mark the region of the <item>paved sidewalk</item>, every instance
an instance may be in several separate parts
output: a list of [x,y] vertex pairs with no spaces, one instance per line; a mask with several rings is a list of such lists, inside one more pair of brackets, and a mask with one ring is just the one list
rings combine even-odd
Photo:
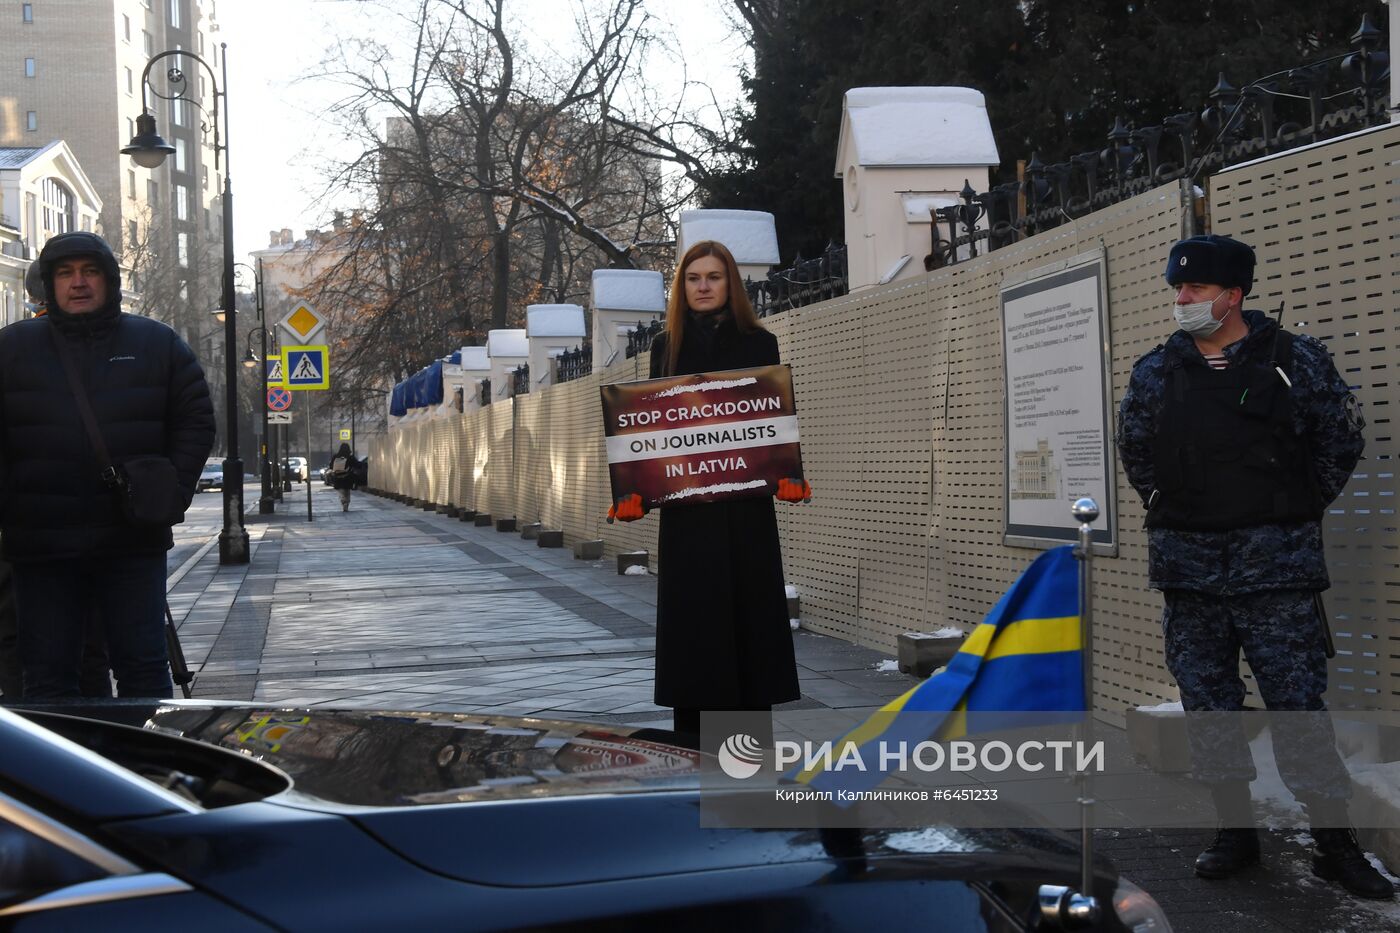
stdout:
[[[215,547],[188,566],[168,596],[188,663],[199,673],[195,695],[291,706],[327,705],[528,715],[665,728],[671,711],[651,703],[656,578],[617,575],[612,561],[577,561],[569,549],[540,549],[534,541],[358,492],[348,513],[341,513],[334,490],[315,483],[313,522],[307,523],[304,487],[298,486],[273,516],[247,516],[253,559],[244,567],[219,567]],[[1287,831],[1268,834],[1264,869],[1224,883],[1196,880],[1189,865],[1211,834],[1196,830],[1148,831],[1102,830],[1095,834],[1102,851],[1163,904],[1176,931],[1335,931],[1400,929],[1400,906],[1356,900],[1310,876],[1305,832]],[[800,630],[794,637],[803,698],[783,708],[872,710],[908,689],[914,678],[876,669],[886,654]],[[1125,744],[1122,731],[1102,727],[1099,737]]]

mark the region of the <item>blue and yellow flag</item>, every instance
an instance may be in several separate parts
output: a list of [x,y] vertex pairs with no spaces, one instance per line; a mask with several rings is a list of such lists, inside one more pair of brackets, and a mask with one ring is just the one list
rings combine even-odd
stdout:
[[[881,745],[953,739],[976,731],[976,713],[1083,711],[1085,707],[1076,561],[1071,546],[1061,546],[1039,556],[1003,596],[969,636],[946,667],[885,706],[834,744],[829,762],[839,762],[848,743],[855,743],[868,770],[852,768],[829,770],[820,764],[789,775],[790,779],[818,790],[868,790],[882,781],[886,774],[868,763],[879,762]],[[1005,727],[1008,717],[994,715],[991,720]]]

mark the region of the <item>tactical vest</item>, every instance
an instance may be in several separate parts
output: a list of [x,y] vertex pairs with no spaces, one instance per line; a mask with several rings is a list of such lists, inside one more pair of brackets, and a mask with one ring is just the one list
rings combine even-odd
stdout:
[[1307,442],[1295,433],[1290,390],[1292,336],[1281,329],[1277,332],[1271,361],[1240,359],[1222,371],[1184,363],[1175,357],[1168,364],[1166,389],[1154,447],[1156,488],[1152,494],[1145,522],[1149,528],[1215,531],[1269,524],[1286,524],[1319,520],[1323,511]]

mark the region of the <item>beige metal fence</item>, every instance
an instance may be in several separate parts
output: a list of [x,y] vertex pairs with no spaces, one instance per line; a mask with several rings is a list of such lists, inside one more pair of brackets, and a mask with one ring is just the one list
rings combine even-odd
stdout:
[[[899,632],[975,625],[1037,552],[1003,544],[1004,414],[1000,290],[1004,283],[1100,248],[1107,256],[1112,396],[1115,408],[1135,359],[1170,334],[1170,295],[1162,280],[1163,259],[1182,229],[1177,189],[1155,190],[994,253],[918,278],[786,312],[766,321],[793,369],[806,474],[816,490],[812,504],[779,507],[786,576],[801,592],[804,627],[892,652]],[[1260,252],[1260,306],[1288,295],[1291,325],[1327,338],[1350,381],[1357,382],[1370,419],[1367,460],[1329,519],[1328,536],[1335,586],[1329,597],[1341,653],[1335,687],[1371,707],[1394,708],[1396,666],[1392,647],[1397,595],[1391,370],[1397,363],[1396,166],[1400,127],[1389,127],[1221,174],[1211,184],[1214,227],[1253,243]],[[656,521],[605,525],[608,491],[598,386],[645,377],[644,360],[619,363],[611,369],[457,419],[409,426],[378,441],[370,456],[375,487],[562,528],[568,540],[603,538],[609,551],[656,548]],[[1119,555],[1095,561],[1096,682],[1100,707],[1114,710],[1176,697],[1162,658],[1159,596],[1146,588],[1142,509],[1120,472],[1117,482]]]
[[1399,452],[1394,423],[1400,355],[1400,240],[1400,125],[1393,124],[1225,171],[1211,179],[1212,228],[1251,243],[1257,252],[1256,305],[1271,311],[1283,303],[1287,327],[1320,338],[1330,349],[1338,368],[1362,402],[1368,423],[1364,459],[1326,518],[1324,532],[1333,587],[1326,595],[1338,656],[1331,670],[1329,701],[1335,706],[1395,709],[1400,691],[1400,662],[1396,648],[1400,633],[1400,546],[1396,517],[1396,457]]

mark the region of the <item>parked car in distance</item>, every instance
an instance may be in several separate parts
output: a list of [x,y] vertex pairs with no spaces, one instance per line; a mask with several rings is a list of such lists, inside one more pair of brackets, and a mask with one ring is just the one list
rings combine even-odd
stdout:
[[221,458],[209,458],[206,463],[197,482],[196,492],[202,492],[207,489],[222,488],[223,482],[223,463]]
[[287,458],[287,478],[294,481],[303,482],[307,481],[309,474],[309,468],[306,458],[297,456]]
[[[571,933],[660,929],[681,933],[822,929],[831,933],[926,930],[1010,933],[1067,929],[1042,920],[1044,884],[1073,885],[1082,871],[1074,838],[1050,830],[795,830],[700,826],[700,774],[720,767],[713,757],[676,744],[660,730],[475,714],[273,707],[204,701],[156,701],[95,707],[64,706],[61,713],[0,707],[0,928],[17,931],[98,930],[567,930]],[[1170,932],[1166,919],[1152,899],[1099,860],[1092,881],[1103,910],[1076,930]]]

